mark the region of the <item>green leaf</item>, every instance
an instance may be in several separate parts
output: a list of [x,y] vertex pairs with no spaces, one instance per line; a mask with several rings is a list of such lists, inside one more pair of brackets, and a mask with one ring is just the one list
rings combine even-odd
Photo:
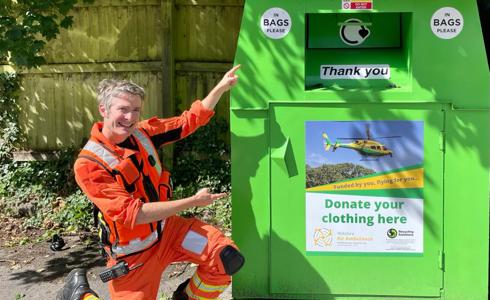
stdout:
[[5,37],[11,41],[9,42],[12,42],[21,41],[23,36],[23,29],[19,26],[15,26],[6,32]]
[[59,28],[69,28],[73,23],[73,17],[67,15],[69,12],[78,1],[76,0],[46,0],[42,1],[34,0],[19,0],[15,1],[7,0],[0,0],[0,59],[4,63],[7,57],[11,56],[11,62],[19,66],[31,68],[46,63],[41,54],[45,45],[44,40],[50,40],[55,38],[59,33]]
[[60,22],[60,26],[65,29],[71,27],[73,23],[73,16],[67,16]]
[[70,11],[77,2],[77,0],[65,0],[60,3],[58,3],[58,7],[60,14],[65,15]]

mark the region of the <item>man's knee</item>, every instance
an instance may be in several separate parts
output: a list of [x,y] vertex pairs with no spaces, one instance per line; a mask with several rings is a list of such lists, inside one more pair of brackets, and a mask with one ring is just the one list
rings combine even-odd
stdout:
[[226,274],[231,275],[233,275],[239,271],[242,267],[245,261],[244,257],[238,250],[233,247],[228,245],[221,250],[220,257],[224,267]]

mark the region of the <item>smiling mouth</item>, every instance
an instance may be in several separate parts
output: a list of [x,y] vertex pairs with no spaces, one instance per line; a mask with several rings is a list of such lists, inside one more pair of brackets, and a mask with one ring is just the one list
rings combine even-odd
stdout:
[[118,125],[119,126],[127,129],[131,129],[134,125],[135,123],[124,124],[119,122],[117,123]]

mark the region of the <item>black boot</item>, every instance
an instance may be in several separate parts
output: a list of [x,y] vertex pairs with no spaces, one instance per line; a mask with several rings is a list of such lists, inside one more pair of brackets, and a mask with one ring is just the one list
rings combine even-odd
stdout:
[[62,249],[65,245],[65,241],[61,237],[56,234],[54,234],[52,238],[52,243],[51,241],[50,249],[53,251],[61,251]]
[[172,296],[172,300],[188,300],[188,297],[185,291],[186,288],[190,281],[190,279],[187,279],[187,280],[180,284],[174,292]]
[[99,296],[91,289],[90,289],[88,281],[86,275],[86,270],[84,269],[76,268],[71,271],[68,275],[65,281],[63,288],[59,291],[57,295],[56,300],[80,300],[85,293],[91,293],[95,296]]

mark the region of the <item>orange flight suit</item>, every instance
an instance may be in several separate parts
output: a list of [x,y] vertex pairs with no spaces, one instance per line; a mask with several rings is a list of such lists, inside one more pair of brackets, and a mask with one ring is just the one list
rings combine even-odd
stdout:
[[103,230],[102,241],[108,256],[108,267],[112,266],[122,259],[126,261],[130,268],[143,262],[142,266],[130,271],[128,275],[112,280],[109,284],[111,299],[131,299],[137,300],[156,299],[162,273],[171,262],[189,261],[199,265],[185,291],[190,299],[215,299],[229,284],[232,278],[227,275],[219,254],[222,249],[227,246],[236,247],[233,242],[217,229],[196,219],[186,219],[176,216],[171,216],[159,222],[136,225],[136,217],[144,202],[167,201],[171,195],[171,186],[169,180],[169,174],[161,165],[156,151],[160,146],[177,141],[189,135],[209,121],[214,112],[203,107],[201,101],[195,101],[189,110],[177,117],[166,119],[154,118],[140,122],[134,133],[123,143],[115,145],[102,135],[102,123],[96,123],[92,129],[90,140],[80,153],[74,168],[76,180],[80,187],[101,213],[99,219]]

